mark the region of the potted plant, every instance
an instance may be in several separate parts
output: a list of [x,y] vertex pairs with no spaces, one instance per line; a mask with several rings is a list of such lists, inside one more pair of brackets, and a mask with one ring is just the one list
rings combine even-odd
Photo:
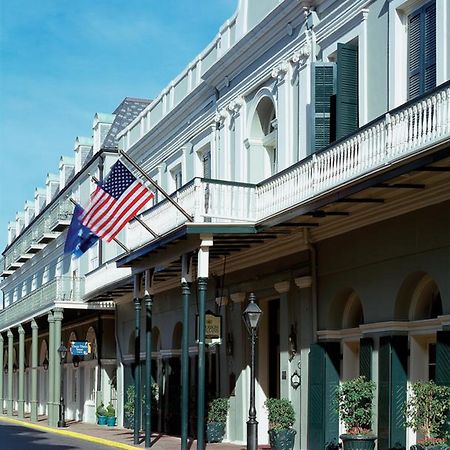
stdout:
[[345,450],[373,450],[375,443],[376,437],[371,429],[372,417],[372,404],[374,396],[375,384],[373,381],[367,380],[363,375],[356,378],[347,380],[341,383],[337,391],[336,396],[340,419],[344,424],[347,432],[340,436]]
[[107,407],[106,410],[107,421],[107,425],[111,427],[116,425],[116,412],[111,402],[110,402]]
[[447,429],[448,414],[450,410],[450,387],[438,385],[432,381],[416,381],[410,387],[410,394],[405,406],[405,419],[406,426],[412,428],[415,432],[419,433],[419,438],[415,447],[419,449],[441,449],[448,448],[447,443],[448,434]]
[[264,404],[268,412],[269,430],[269,437],[271,448],[278,450],[292,450],[294,446],[296,431],[292,427],[295,421],[295,413],[292,404],[288,399],[268,398]]
[[98,406],[96,410],[97,422],[100,425],[106,425],[107,423],[106,410],[102,401]]
[[206,433],[207,437],[207,441],[211,443],[215,443],[222,442],[223,437],[225,433],[225,427],[229,406],[229,398],[217,398],[212,400],[209,404],[208,410],[207,427]]

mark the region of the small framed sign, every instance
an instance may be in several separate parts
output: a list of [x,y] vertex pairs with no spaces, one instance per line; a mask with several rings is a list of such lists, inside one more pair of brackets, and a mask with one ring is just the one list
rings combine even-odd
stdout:
[[91,351],[91,346],[89,342],[87,341],[71,341],[70,351],[73,357],[74,356],[84,356],[88,355]]
[[[221,344],[222,338],[222,316],[214,314],[212,311],[207,311],[205,314],[205,345],[212,345]],[[197,314],[196,319],[196,338],[198,342],[199,331],[199,317]]]

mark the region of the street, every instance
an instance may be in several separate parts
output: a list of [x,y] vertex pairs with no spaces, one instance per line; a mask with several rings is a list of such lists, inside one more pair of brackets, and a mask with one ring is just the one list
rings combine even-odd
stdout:
[[111,447],[109,447],[74,438],[64,437],[58,434],[48,433],[42,431],[7,423],[0,423],[0,450],[29,450],[27,449],[39,450],[105,450]]

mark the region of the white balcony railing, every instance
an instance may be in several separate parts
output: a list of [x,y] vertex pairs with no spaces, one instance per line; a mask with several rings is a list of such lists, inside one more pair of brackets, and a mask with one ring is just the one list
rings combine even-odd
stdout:
[[44,310],[52,305],[56,302],[68,302],[81,301],[84,291],[84,278],[61,277],[57,277],[46,283],[37,289],[9,305],[4,309],[0,311],[0,331],[12,325],[24,320],[32,315]]

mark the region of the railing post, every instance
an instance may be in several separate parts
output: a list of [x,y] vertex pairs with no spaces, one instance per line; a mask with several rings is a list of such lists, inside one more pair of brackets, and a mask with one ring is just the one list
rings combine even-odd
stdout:
[[385,118],[384,126],[385,140],[385,157],[386,159],[389,155],[391,151],[392,145],[392,132],[391,117],[389,113],[386,113]]
[[195,204],[194,211],[194,222],[203,222],[202,217],[203,212],[204,200],[202,185],[202,180],[199,178],[195,178],[194,183],[194,199],[195,197],[194,204]]

